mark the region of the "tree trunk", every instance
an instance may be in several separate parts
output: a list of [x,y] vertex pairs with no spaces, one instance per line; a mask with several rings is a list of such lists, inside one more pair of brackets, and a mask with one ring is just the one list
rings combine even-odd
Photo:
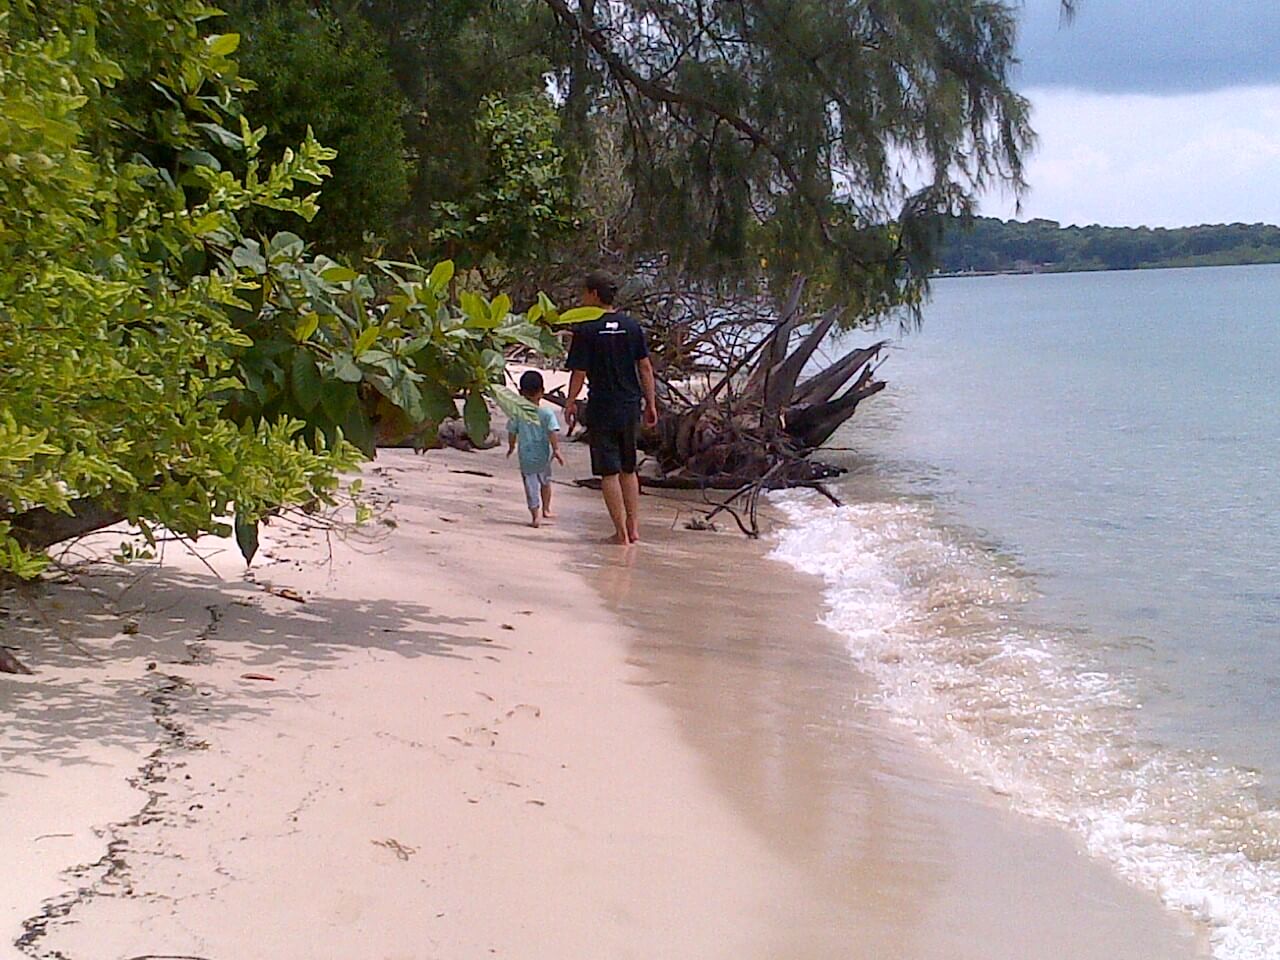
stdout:
[[76,538],[119,523],[126,519],[124,515],[104,501],[97,499],[80,499],[70,502],[71,513],[55,512],[42,507],[30,510],[12,517],[11,535],[24,547],[34,550],[43,550],[57,543]]

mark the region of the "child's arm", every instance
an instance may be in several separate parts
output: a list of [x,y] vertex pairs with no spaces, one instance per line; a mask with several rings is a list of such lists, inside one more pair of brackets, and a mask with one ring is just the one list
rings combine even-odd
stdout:
[[563,466],[565,462],[561,454],[560,445],[559,433],[558,429],[548,433],[553,459]]
[[508,433],[509,441],[509,446],[506,456],[509,458],[515,450],[517,446],[517,433],[509,427]]

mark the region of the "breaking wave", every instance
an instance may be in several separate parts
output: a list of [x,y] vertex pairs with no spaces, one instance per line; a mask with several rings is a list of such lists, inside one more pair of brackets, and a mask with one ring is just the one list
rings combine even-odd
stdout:
[[1047,628],[1030,618],[1025,608],[1034,595],[1032,580],[996,552],[941,524],[927,501],[862,502],[834,509],[806,492],[785,492],[773,498],[789,522],[778,535],[772,556],[825,581],[824,624],[842,636],[859,665],[876,680],[887,713],[913,730],[956,767],[1007,797],[1018,811],[1063,824],[1080,834],[1091,853],[1110,862],[1127,879],[1156,892],[1170,907],[1187,911],[1210,926],[1217,960],[1265,960],[1280,957],[1280,809],[1268,804],[1254,773],[1218,762],[1211,755],[1175,750],[1142,739],[1138,717],[1141,707],[1130,680],[1100,663],[1069,631]]

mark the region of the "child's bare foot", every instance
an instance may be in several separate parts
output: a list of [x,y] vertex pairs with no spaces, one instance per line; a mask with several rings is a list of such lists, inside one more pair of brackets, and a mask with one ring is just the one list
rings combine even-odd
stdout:
[[631,541],[626,537],[615,534],[601,539],[599,542],[606,545],[629,546]]
[[629,543],[639,543],[641,539],[638,529],[628,530]]
[[550,520],[556,519],[559,515],[548,511],[544,511],[542,515],[543,519]]
[[539,528],[541,524],[541,512],[537,510],[533,510],[531,513],[531,521],[530,526],[534,528]]

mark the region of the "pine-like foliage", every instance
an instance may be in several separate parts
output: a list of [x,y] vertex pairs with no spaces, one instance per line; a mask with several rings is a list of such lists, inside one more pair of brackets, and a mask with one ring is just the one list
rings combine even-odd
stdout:
[[749,275],[762,260],[776,276],[800,269],[857,290],[858,307],[869,314],[913,298],[923,280],[937,236],[937,215],[969,211],[976,192],[997,183],[1019,190],[1023,185],[1023,155],[1032,143],[1027,102],[1010,88],[1016,30],[1015,4],[993,0],[618,0],[542,0],[555,12],[576,55],[562,78],[570,117],[579,119],[579,135],[604,111],[627,118],[627,162],[634,191],[634,215],[651,249],[661,249],[693,271]]

